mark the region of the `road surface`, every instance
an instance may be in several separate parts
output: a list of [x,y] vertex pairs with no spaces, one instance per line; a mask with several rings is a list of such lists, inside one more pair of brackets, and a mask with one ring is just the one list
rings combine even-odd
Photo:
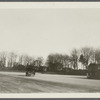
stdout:
[[68,75],[57,75],[36,73],[35,77],[27,77],[26,78],[25,73],[15,72],[0,72],[0,93],[100,93],[100,80],[87,79],[86,76],[82,76]]

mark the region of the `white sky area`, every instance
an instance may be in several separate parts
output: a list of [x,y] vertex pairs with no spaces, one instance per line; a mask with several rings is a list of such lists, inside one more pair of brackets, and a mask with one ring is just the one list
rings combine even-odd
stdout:
[[84,9],[86,8],[77,8],[79,9],[73,8],[55,9],[47,8],[43,9],[39,8],[34,8],[32,9],[0,9],[0,51],[15,51],[19,53],[24,53],[28,54],[32,56],[42,56],[45,58],[51,53],[65,53],[69,54],[72,49],[74,48],[78,48],[86,46],[91,46],[96,47],[94,48],[100,47],[100,8],[95,9],[90,8]]

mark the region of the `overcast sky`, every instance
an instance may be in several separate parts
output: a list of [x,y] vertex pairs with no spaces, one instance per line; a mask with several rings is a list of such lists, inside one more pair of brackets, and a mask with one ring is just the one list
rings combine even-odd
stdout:
[[41,56],[46,57],[48,54],[53,53],[69,53],[74,48],[79,48],[85,46],[87,46],[100,47],[100,8],[96,9],[84,9],[86,8],[80,9],[72,9],[74,8],[68,9],[69,8],[63,9],[50,9],[44,8],[46,9],[42,9],[36,8],[38,9],[4,9],[6,10],[2,9],[0,11],[0,51],[16,51],[20,53],[25,53],[34,56]]

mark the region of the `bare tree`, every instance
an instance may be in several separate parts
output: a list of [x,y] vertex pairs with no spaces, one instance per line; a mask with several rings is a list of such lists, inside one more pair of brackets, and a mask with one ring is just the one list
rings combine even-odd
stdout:
[[68,67],[69,67],[69,56],[68,55],[64,55],[56,53],[57,54],[50,54],[48,57],[47,62],[49,69],[51,69],[53,71],[61,71],[63,68]]
[[85,47],[81,48],[81,56],[82,54],[84,59],[82,63],[85,65],[86,68],[91,60],[92,62],[93,60],[94,55],[93,57],[94,53],[94,49],[91,47]]
[[20,55],[18,60],[18,64],[23,65],[24,65],[24,55]]
[[26,67],[28,63],[29,65],[31,61],[31,57],[27,55],[23,55],[23,63]]
[[43,65],[43,60],[44,62],[43,57],[39,57],[35,60],[35,64],[38,68],[39,67]]
[[95,59],[95,63],[96,62],[100,64],[100,49],[96,49],[95,52],[95,56],[94,54]]
[[63,66],[67,68],[69,68],[70,57],[67,55],[63,55],[62,58],[63,62]]
[[8,67],[13,67],[17,61],[16,62],[17,58],[17,54],[13,52],[10,52],[8,55]]
[[71,53],[71,59],[73,66],[74,69],[78,69],[78,50],[77,49],[73,49]]
[[0,52],[0,67],[6,67],[6,65],[7,53],[5,52]]

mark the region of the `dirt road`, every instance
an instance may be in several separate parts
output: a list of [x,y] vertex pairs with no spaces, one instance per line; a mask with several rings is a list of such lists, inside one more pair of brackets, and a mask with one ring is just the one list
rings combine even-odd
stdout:
[[13,72],[0,72],[0,93],[43,93],[41,92],[46,93],[62,93],[60,92],[65,93],[75,93],[79,92],[80,94],[80,92],[84,93],[89,92],[95,92],[93,93],[98,92],[99,94],[100,90],[100,80],[98,80],[86,79],[86,76],[81,76],[65,75],[56,75],[44,74],[36,73],[36,76],[34,77],[27,77],[26,78],[25,73]]

